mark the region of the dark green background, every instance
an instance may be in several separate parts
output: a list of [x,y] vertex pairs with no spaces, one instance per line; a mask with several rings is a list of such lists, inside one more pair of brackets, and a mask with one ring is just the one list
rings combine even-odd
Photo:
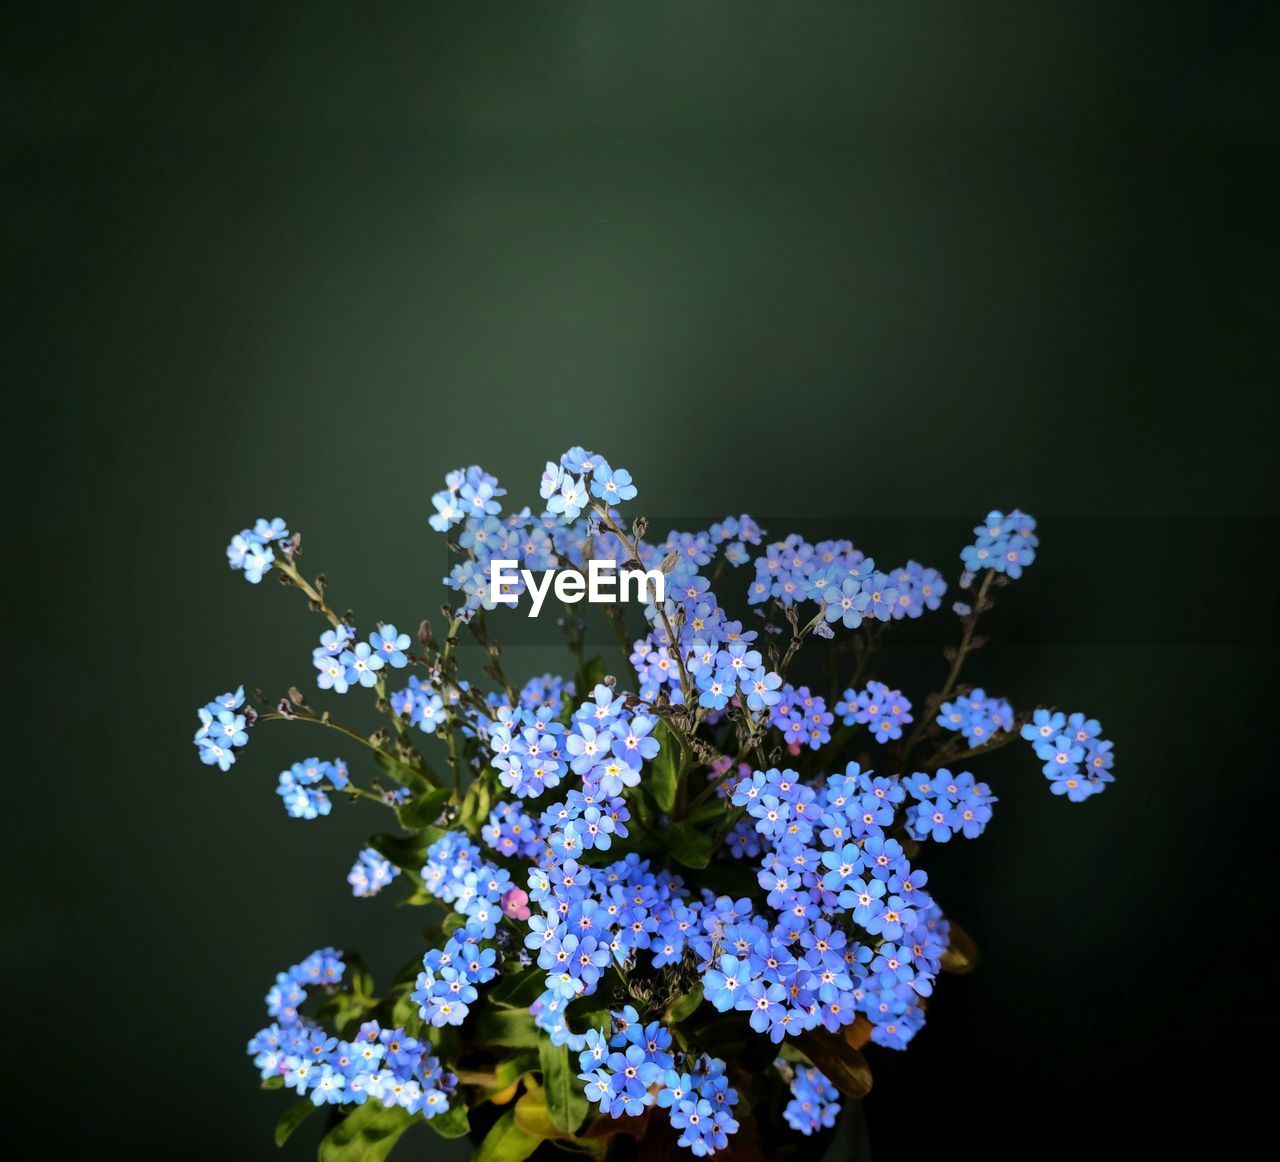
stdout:
[[[244,585],[221,560],[228,535],[259,514],[285,514],[344,606],[409,625],[440,604],[441,553],[424,522],[445,469],[479,460],[531,502],[543,460],[580,441],[632,469],[648,513],[821,518],[888,561],[912,554],[950,569],[968,526],[989,507],[1020,504],[1042,518],[1043,557],[992,620],[1006,645],[976,659],[988,686],[1100,715],[1120,754],[1117,786],[1082,808],[1052,800],[1029,758],[998,768],[1001,808],[987,838],[936,861],[938,891],[984,946],[983,971],[943,985],[928,1027],[907,1055],[873,1054],[872,1141],[881,1157],[979,1157],[1052,1143],[1106,1157],[1173,1131],[1183,1143],[1232,1135],[1248,1102],[1238,1054],[1270,1036],[1274,789],[1275,521],[1278,14],[1270,4],[667,4],[412,5],[7,5],[3,20],[4,373],[7,423],[5,1019],[9,1117],[42,1128],[41,1156],[137,1156],[133,1141],[188,1159],[266,1158],[282,1097],[262,1095],[241,1050],[274,973],[321,943],[364,948],[382,970],[403,960],[415,919],[385,900],[352,901],[342,881],[371,816],[343,805],[315,825],[287,820],[271,790],[276,770],[320,742],[266,727],[231,775],[198,766],[190,742],[196,704],[239,680],[273,690],[307,680],[314,624],[287,593]],[[512,666],[549,664],[532,646]]]

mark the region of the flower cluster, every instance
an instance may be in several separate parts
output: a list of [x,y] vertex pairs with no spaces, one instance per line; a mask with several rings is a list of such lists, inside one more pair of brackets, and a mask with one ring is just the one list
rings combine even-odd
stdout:
[[1050,781],[1053,793],[1067,796],[1072,802],[1078,802],[1102,791],[1114,778],[1110,772],[1113,761],[1113,744],[1101,737],[1101,725],[1097,720],[1087,718],[1083,713],[1065,714],[1044,709],[1036,710],[1031,722],[1022,727],[1021,736],[1031,742],[1036,755],[1043,763],[1043,772]]
[[586,1096],[610,1117],[638,1116],[654,1105],[666,1110],[672,1126],[681,1132],[677,1142],[701,1158],[727,1146],[728,1135],[739,1130],[732,1111],[738,1102],[738,1092],[730,1085],[725,1061],[707,1056],[694,1057],[673,1047],[671,1032],[659,1022],[643,1023],[635,1008],[630,1006],[611,1014],[612,1037],[593,1029],[586,1034],[579,1059]]
[[947,842],[957,833],[967,838],[975,838],[982,833],[992,816],[991,805],[997,800],[985,783],[975,781],[972,773],[964,772],[954,775],[941,767],[931,775],[922,773],[913,776],[905,782],[906,790],[915,803],[907,822],[908,833],[916,840],[930,839],[941,844]]
[[752,819],[763,850],[757,877],[773,919],[750,907],[741,910],[728,899],[703,906],[704,924],[714,932],[710,970],[703,976],[706,999],[719,1010],[746,1012],[752,1029],[774,1041],[822,1026],[835,1033],[862,1015],[872,1023],[874,1041],[902,1048],[924,1021],[920,998],[930,995],[944,947],[936,936],[942,914],[924,888],[928,875],[910,864],[901,843],[889,834],[895,820],[905,819],[907,792],[896,777],[878,777],[851,761],[843,774],[829,776],[817,786],[808,785],[792,770],[757,771],[737,784],[730,799]]
[[943,729],[959,733],[975,747],[987,743],[999,732],[1012,730],[1014,725],[1014,710],[1005,698],[988,697],[983,689],[975,688],[964,696],[941,704],[936,721]]
[[783,1116],[792,1128],[805,1135],[811,1135],[820,1129],[832,1127],[841,1109],[838,1090],[814,1067],[800,1067],[793,1069],[780,1059],[777,1064],[778,1070],[793,1073],[790,1085],[792,1097],[784,1109]]
[[194,738],[201,762],[207,765],[216,765],[225,773],[236,760],[237,753],[248,741],[247,727],[251,724],[252,711],[245,710],[243,685],[234,691],[222,694],[197,710],[199,725]]
[[350,1040],[341,1040],[299,1012],[311,989],[333,990],[341,981],[345,967],[339,954],[332,948],[320,950],[278,976],[265,1001],[273,1023],[257,1033],[248,1043],[248,1050],[264,1082],[276,1079],[316,1105],[362,1105],[369,1101],[432,1117],[446,1110],[456,1079],[444,1070],[429,1048],[400,1028],[384,1028],[376,1021],[366,1021]]
[[361,851],[348,876],[348,882],[352,887],[353,894],[357,897],[369,897],[375,895],[400,875],[400,869],[388,859],[373,848],[367,848]]
[[966,569],[974,573],[987,569],[1018,579],[1023,569],[1033,563],[1039,542],[1035,533],[1036,520],[1015,508],[1008,515],[996,510],[990,512],[983,523],[974,527],[976,541],[962,550],[961,557]]
[[939,572],[912,561],[888,574],[876,568],[876,563],[847,541],[827,541],[811,544],[794,534],[783,541],[770,544],[755,562],[755,578],[747,594],[752,605],[774,600],[786,607],[804,601],[816,601],[825,620],[852,629],[859,628],[865,616],[882,622],[920,617],[925,610],[937,610],[947,587]]
[[834,716],[827,711],[825,701],[821,696],[812,694],[806,686],[796,688],[788,684],[782,687],[778,701],[771,707],[770,718],[772,725],[780,731],[791,753],[798,754],[805,747],[817,751],[830,740]]
[[229,566],[234,570],[243,572],[246,580],[253,584],[258,584],[267,571],[271,569],[276,558],[272,546],[290,541],[290,534],[282,518],[259,518],[252,528],[247,528],[232,537],[226,551]]
[[[411,999],[417,1002],[421,1018],[431,1026],[458,1025],[464,1021],[478,996],[477,986],[487,983],[497,975],[495,948],[481,945],[496,933],[496,913],[476,908],[471,914],[483,913],[483,919],[473,919],[451,937],[442,949],[428,951],[423,957],[423,970],[418,976]],[[487,899],[490,893],[487,888],[476,891]]]
[[883,682],[871,681],[860,692],[847,688],[835,706],[835,713],[840,716],[844,726],[869,725],[877,742],[882,744],[902,738],[902,727],[914,721],[910,712],[912,704],[900,690],[891,689]]
[[[370,980],[343,984],[344,961],[328,948],[280,975],[267,1000],[272,1023],[249,1043],[259,1070],[315,1102],[421,1113],[463,1134],[468,1096],[495,1103],[518,1082],[570,1137],[586,1120],[667,1116],[682,1146],[700,1157],[722,1151],[740,1127],[735,1112],[790,1084],[782,1121],[804,1135],[835,1124],[842,1092],[858,1098],[853,1043],[903,1050],[925,1023],[925,1007],[953,947],[953,927],[932,893],[926,844],[979,836],[992,819],[996,795],[959,762],[1021,737],[1032,743],[1055,792],[1079,801],[1111,782],[1112,751],[1095,720],[1043,710],[1017,715],[1009,702],[957,683],[990,591],[1035,559],[1035,522],[1024,514],[991,512],[964,553],[964,591],[983,573],[946,681],[915,717],[911,698],[884,679],[861,679],[890,624],[941,609],[948,582],[917,561],[885,571],[849,541],[809,542],[794,534],[772,543],[746,514],[646,541],[644,519],[624,522],[617,508],[637,496],[630,473],[578,446],[545,466],[540,510],[502,511],[506,490],[477,465],[449,473],[429,521],[456,555],[445,584],[461,597],[440,640],[425,621],[416,641],[387,622],[364,637],[297,568],[298,542],[280,521],[262,522],[233,541],[232,564],[256,582],[275,560],[271,546],[290,541],[280,571],[330,622],[311,655],[320,689],[340,694],[368,687],[392,728],[367,734],[308,707],[296,690],[257,716],[238,689],[200,708],[196,744],[202,761],[228,771],[254,722],[301,718],[334,728],[374,753],[380,782],[359,787],[344,761],[307,758],[280,773],[277,791],[291,817],[328,815],[331,791],[393,810],[404,834],[374,836],[347,875],[355,896],[373,896],[403,876],[413,905],[440,903],[448,914],[423,957],[375,999]],[[664,571],[666,595],[644,599],[637,633],[616,620],[631,672],[612,678],[565,622],[575,653],[575,677],[544,674],[513,688],[489,633],[489,572],[499,557],[535,570],[606,560]],[[832,703],[787,676],[796,653],[813,638],[829,639]],[[463,679],[454,645],[466,625],[484,648],[491,685]],[[729,1047],[747,1043],[778,1054],[768,1091]],[[745,595],[745,622],[713,592],[713,579],[728,576]],[[299,1010],[316,988],[331,996],[311,1019]],[[446,755],[452,780],[433,767],[427,747]],[[385,678],[413,666],[401,688],[387,692]],[[859,660],[852,677],[839,670],[849,651]]]
[[350,784],[348,769],[342,760],[324,761],[314,757],[294,763],[289,769],[279,773],[277,791],[289,815],[294,818],[312,819],[330,814],[331,804],[326,791],[331,790],[342,790]]

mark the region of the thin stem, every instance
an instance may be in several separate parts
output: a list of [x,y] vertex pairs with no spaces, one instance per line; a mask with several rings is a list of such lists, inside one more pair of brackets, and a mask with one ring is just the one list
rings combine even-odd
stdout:
[[371,739],[325,715],[317,715],[299,711],[287,714],[275,710],[257,715],[259,722],[273,721],[308,722],[329,727],[345,735],[378,754],[386,754],[382,747],[375,743]]
[[501,663],[501,650],[492,640],[488,634],[486,613],[482,609],[468,624],[468,629],[486,651],[489,657],[489,673],[498,682],[510,704],[516,706],[519,702],[519,697],[507,678]]
[[[654,602],[655,607],[665,630],[678,667],[682,694],[686,708],[692,709],[692,683],[685,664],[684,653],[677,634],[666,611],[665,603]],[[600,517],[603,527],[617,536],[632,559],[639,561],[638,538],[628,539],[626,534],[613,519],[607,507],[592,501],[592,507]]]
[[305,593],[319,612],[328,619],[334,628],[342,626],[343,622],[328,605],[323,596],[298,570],[291,557],[282,553],[276,557],[275,565],[281,573],[288,578],[293,585]]
[[[399,738],[412,755],[414,760],[410,765],[434,785],[439,785],[439,780],[406,733],[406,726],[401,717],[391,709],[386,690],[385,678],[378,675],[374,688],[376,693],[378,709],[390,720]],[[276,568],[309,598],[314,608],[324,616],[336,630],[346,624],[328,604],[321,591],[311,584],[298,569],[292,558],[282,552],[276,559]]]
[[934,724],[937,709],[952,693],[972,644],[973,636],[978,620],[986,605],[986,597],[995,576],[995,570],[988,569],[985,574],[970,614],[966,619],[961,641],[957,649],[947,678],[941,690],[927,699],[925,709],[915,729],[909,737],[902,751],[901,760],[905,761],[928,727]]
[[[459,760],[457,742],[457,730],[459,715],[455,706],[450,704],[446,718],[446,738],[448,750],[448,760],[452,771],[455,795],[461,797],[461,765]],[[456,616],[451,617],[446,635],[445,644],[439,660],[440,674],[443,681],[453,686],[461,702],[464,693],[460,686],[452,676],[451,665],[461,619]]]
[[883,638],[889,623],[877,623],[870,628],[864,640],[858,664],[849,680],[847,688],[857,688]]
[[1031,719],[1026,715],[1019,715],[1014,721],[1011,729],[994,736],[980,745],[968,747],[959,751],[949,751],[950,743],[940,749],[921,765],[921,770],[932,771],[941,766],[992,752],[1020,739],[1021,726]]
[[351,783],[346,786],[340,788],[330,784],[324,785],[321,789],[338,794],[347,794],[360,798],[370,799],[385,807],[394,808],[393,804],[387,801],[385,797],[374,791],[363,788]]

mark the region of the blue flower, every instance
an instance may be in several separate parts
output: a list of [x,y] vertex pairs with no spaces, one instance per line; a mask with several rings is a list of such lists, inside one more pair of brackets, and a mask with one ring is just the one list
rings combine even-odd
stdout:
[[614,469],[602,462],[594,471],[590,487],[591,494],[609,504],[633,499],[637,494],[637,490],[628,471],[624,469]]
[[356,897],[369,897],[375,895],[394,880],[400,873],[400,869],[374,849],[365,847],[360,853],[347,878]]
[[1034,519],[1015,509],[1006,516],[997,510],[990,512],[984,522],[974,528],[976,541],[962,550],[961,557],[967,570],[977,572],[983,569],[991,569],[1015,579],[1020,577],[1023,569],[1034,561],[1038,540],[1034,532],[1036,523]]
[[780,1069],[785,1072],[794,1069],[791,1085],[792,1098],[783,1111],[783,1115],[789,1126],[802,1134],[811,1135],[820,1129],[832,1127],[840,1110],[839,1093],[821,1072],[813,1067],[793,1067],[780,1060]]
[[893,690],[883,683],[872,681],[860,693],[850,689],[845,690],[841,701],[835,704],[835,713],[841,716],[844,725],[862,724],[870,725],[877,742],[882,744],[902,737],[902,727],[912,722],[911,703],[900,690]]
[[256,521],[252,533],[254,538],[260,543],[266,545],[274,541],[279,542],[288,541],[290,534],[283,519],[278,517],[272,519],[260,518]]
[[255,584],[259,583],[264,575],[273,565],[275,558],[273,551],[262,545],[250,545],[243,559],[242,569],[246,581]]
[[982,746],[998,733],[1011,730],[1014,724],[1014,714],[1011,706],[1006,699],[988,697],[983,689],[976,688],[968,694],[942,704],[936,722],[945,729],[959,732],[975,746]]
[[329,814],[331,810],[330,800],[323,790],[302,785],[298,783],[290,770],[280,773],[277,789],[277,793],[282,799],[287,812],[291,817],[311,820]]
[[783,1034],[779,1031],[777,1038],[773,1036],[774,1031],[780,1029],[779,1023],[785,1014],[784,1007],[788,993],[781,985],[756,979],[749,984],[737,1003],[737,1008],[750,1013],[749,1023],[756,1032],[767,1033],[775,1040],[780,1040]]
[[238,713],[243,704],[243,686],[233,692],[228,692],[211,701],[197,711],[199,726],[193,738],[201,762],[207,765],[215,765],[225,772],[235,763],[237,750],[248,743],[247,727],[251,723],[249,712]]
[[403,668],[409,663],[405,653],[410,645],[409,634],[398,632],[394,625],[388,624],[370,634],[369,646],[380,655],[381,660],[395,668]]
[[384,667],[384,660],[379,654],[374,653],[369,643],[359,642],[351,649],[345,650],[339,659],[345,669],[345,679],[348,684],[359,683],[362,687],[371,688],[378,682],[377,671]]
[[566,474],[561,482],[559,490],[547,500],[547,509],[549,513],[560,517],[566,522],[571,522],[577,519],[583,509],[589,506],[590,500],[585,482],[582,478]]
[[228,563],[233,570],[242,571],[247,581],[256,585],[275,562],[275,555],[270,545],[288,540],[290,535],[281,517],[270,520],[261,517],[252,529],[245,529],[232,537],[226,551]]
[[823,614],[827,622],[841,621],[846,628],[855,629],[861,625],[863,612],[872,600],[870,594],[864,591],[862,585],[856,578],[846,577],[838,586],[830,585],[822,588]]

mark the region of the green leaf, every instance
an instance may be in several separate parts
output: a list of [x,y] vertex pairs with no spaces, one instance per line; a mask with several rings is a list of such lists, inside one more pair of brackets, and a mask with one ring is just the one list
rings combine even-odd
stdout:
[[868,1093],[872,1084],[871,1072],[863,1055],[847,1043],[844,1038],[821,1030],[812,1030],[800,1034],[795,1040],[797,1046],[829,1080],[838,1089],[848,1097],[860,1099]]
[[282,1074],[275,1074],[261,1081],[261,1088],[268,1090],[282,1088],[284,1084],[284,1078]]
[[606,664],[603,657],[595,656],[584,663],[582,670],[583,685],[578,695],[583,698],[589,697],[597,685],[602,683],[606,675]]
[[722,824],[726,821],[732,808],[726,800],[717,797],[713,798],[688,814],[686,818],[689,822],[698,823]]
[[491,1003],[527,1011],[529,1005],[539,997],[546,988],[546,972],[536,966],[524,972],[501,978],[499,984],[488,991],[488,999]]
[[494,796],[493,791],[497,775],[490,769],[485,769],[474,779],[463,798],[459,811],[458,822],[461,827],[474,835],[486,823],[491,810]]
[[427,1125],[438,1134],[447,1139],[461,1138],[469,1132],[470,1126],[466,1104],[459,1099],[453,1104],[443,1111],[426,1120]]
[[548,1113],[554,1126],[561,1131],[571,1134],[581,1125],[587,1114],[587,1101],[576,1077],[576,1071],[571,1065],[567,1046],[553,1046],[548,1037],[539,1042],[540,1061],[543,1075],[543,1085]]
[[674,737],[664,723],[660,721],[654,726],[653,735],[661,744],[659,752],[652,761],[648,782],[649,791],[660,811],[669,814],[674,810],[679,770],[679,748]]
[[402,1134],[420,1118],[397,1106],[388,1108],[375,1101],[369,1101],[357,1107],[332,1129],[321,1142],[318,1153],[318,1162],[382,1162],[389,1154]]
[[689,824],[681,822],[673,825],[662,834],[669,851],[674,859],[685,866],[696,869],[706,868],[710,862],[712,853],[712,841],[709,835],[699,831]]
[[483,1012],[475,1019],[473,1043],[496,1045],[518,1048],[538,1048],[547,1037],[536,1026],[532,1017],[526,1010],[491,1008]]
[[784,1060],[792,1064],[799,1064],[807,1067],[813,1064],[805,1054],[791,1040],[785,1039],[779,1044],[779,1056]]
[[317,1017],[322,1021],[333,1026],[340,1035],[345,1037],[376,1008],[379,1002],[375,998],[367,996],[358,996],[347,992],[334,994],[317,1012]]
[[496,1122],[472,1157],[472,1162],[523,1162],[537,1147],[543,1139],[523,1129],[516,1123],[513,1111],[508,1111]]
[[528,1050],[523,1050],[498,1062],[488,1071],[468,1071],[464,1069],[457,1070],[457,1078],[461,1084],[473,1086],[481,1091],[480,1101],[486,1101],[508,1089],[519,1079],[541,1067],[538,1053]]
[[397,813],[401,823],[406,829],[415,830],[435,824],[454,794],[450,788],[443,787],[430,790],[425,794],[415,797],[409,802],[399,807]]
[[277,1123],[274,1133],[274,1140],[277,1147],[282,1146],[302,1122],[319,1108],[308,1098],[303,1098],[292,1105],[283,1113]]
[[702,1003],[704,992],[702,983],[697,983],[689,993],[678,999],[671,1005],[667,1015],[670,1021],[676,1023],[686,1019],[694,1013]]
[[979,958],[977,946],[970,936],[955,921],[950,921],[949,947],[940,960],[943,971],[954,974],[966,974],[973,971],[977,966]]
[[356,954],[348,951],[344,953],[344,959],[346,966],[346,973],[345,977],[346,991],[360,997],[372,997],[374,984],[372,974],[361,958]]
[[384,751],[376,751],[373,757],[382,771],[394,780],[407,787],[417,795],[429,793],[434,789],[430,781],[420,772],[394,756]]
[[588,998],[581,997],[570,1003],[564,1011],[564,1019],[567,1026],[573,1033],[582,1034],[592,1029],[603,1030],[607,1036],[611,1023],[611,1018],[607,1009],[591,1009],[583,1007],[588,1003],[598,1003],[599,997]]
[[425,850],[429,840],[421,834],[408,835],[376,834],[369,837],[368,844],[396,866],[411,873],[417,880],[425,858]]
[[419,1015],[419,1003],[411,998],[411,994],[407,992],[396,1000],[391,1011],[390,1024],[391,1028],[403,1028],[410,1017]]
[[545,1091],[542,1087],[532,1086],[515,1104],[512,1111],[517,1125],[528,1133],[538,1137],[551,1139],[561,1137],[564,1132],[552,1121]]
[[450,912],[443,921],[442,928],[443,933],[447,936],[465,926],[468,921],[468,917],[462,913],[456,912]]

